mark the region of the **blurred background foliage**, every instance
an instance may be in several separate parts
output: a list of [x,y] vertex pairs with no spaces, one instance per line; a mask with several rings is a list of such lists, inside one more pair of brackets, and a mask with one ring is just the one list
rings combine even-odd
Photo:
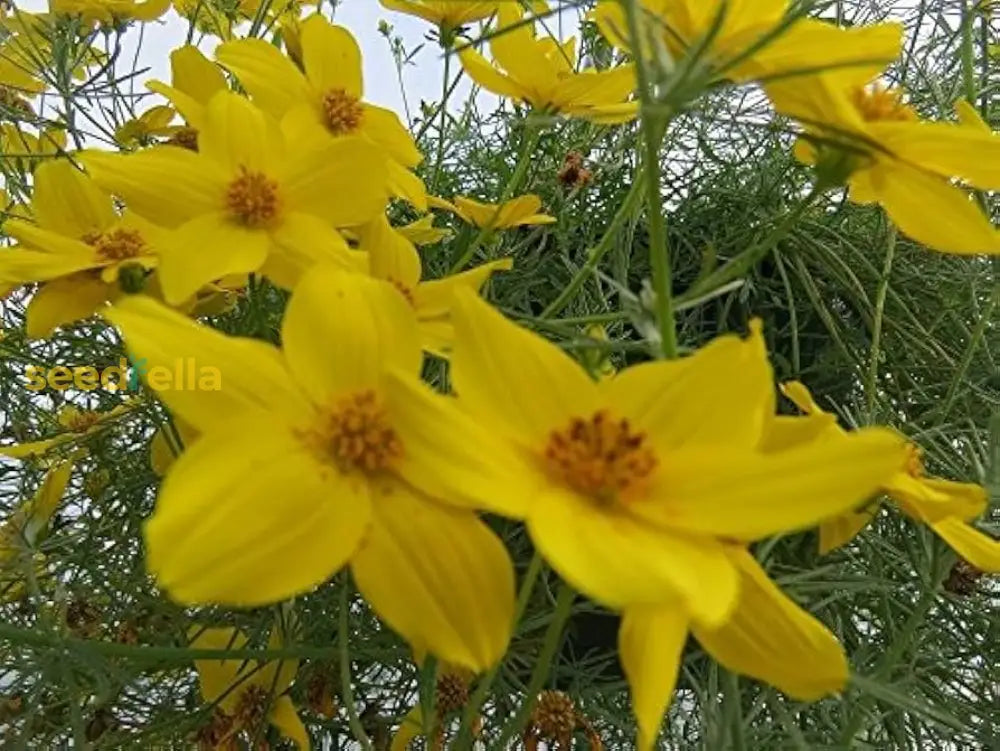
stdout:
[[[791,135],[754,89],[723,87],[704,94],[673,122],[662,156],[681,344],[686,350],[762,317],[777,376],[805,380],[821,404],[850,425],[890,423],[924,445],[931,473],[985,483],[995,504],[1000,491],[997,407],[1000,396],[1000,265],[928,252],[896,234],[879,210],[849,204],[836,192],[798,212],[811,178],[790,154]],[[184,748],[194,746],[211,712],[200,700],[186,634],[191,623],[237,625],[251,638],[248,655],[263,651],[276,618],[287,632],[289,646],[267,655],[302,658],[293,693],[318,748],[359,748],[351,739],[342,678],[349,671],[357,713],[374,749],[388,749],[392,733],[418,697],[435,695],[451,729],[472,686],[440,666],[417,669],[406,646],[352,595],[345,615],[340,612],[346,574],[291,605],[243,612],[180,608],[158,593],[144,569],[140,527],[153,506],[159,479],[150,467],[149,440],[170,418],[148,393],[139,393],[101,431],[82,433],[55,454],[75,457],[75,468],[62,504],[43,535],[5,558],[0,579],[0,735],[3,748]],[[960,561],[927,530],[886,509],[872,527],[843,550],[820,558],[814,533],[767,541],[755,551],[783,587],[833,629],[847,648],[855,676],[843,697],[803,706],[758,683],[726,674],[690,643],[661,745],[670,749],[1000,749],[1000,587]],[[444,153],[440,171],[429,158],[423,176],[438,194],[497,199],[526,153],[530,159],[521,192],[536,192],[558,222],[550,227],[513,230],[491,239],[483,252],[514,257],[516,267],[493,281],[489,297],[507,313],[592,362],[618,366],[648,357],[651,326],[647,237],[642,208],[628,206],[637,166],[638,125],[610,129],[579,122],[538,120],[511,106],[469,98],[438,118],[435,102],[422,103],[412,124],[425,154]],[[998,128],[994,48],[1000,31],[990,3],[967,0],[841,0],[812,8],[849,25],[899,17],[908,25],[907,57],[890,72],[924,114],[949,120],[955,100],[968,96]],[[98,322],[82,323],[47,341],[28,341],[22,328],[27,289],[0,301],[0,439],[9,444],[64,432],[56,413],[67,403],[104,412],[122,402],[113,392],[29,392],[23,386],[26,365],[114,365],[124,353],[114,331]],[[148,103],[127,93],[132,61],[116,58],[119,32],[86,34],[70,20],[44,27],[53,51],[41,60],[58,95],[42,116],[0,104],[0,120],[27,133],[58,124],[76,144],[104,140]],[[545,687],[568,693],[577,747],[631,748],[633,735],[625,686],[615,654],[616,617],[580,600]],[[555,605],[555,577],[543,569],[483,709],[480,739],[494,744],[522,698]],[[277,341],[285,295],[259,282],[239,295],[234,308],[211,321],[222,330]],[[36,492],[52,460],[0,461],[0,519],[7,519]],[[38,154],[17,145],[16,131],[4,130],[0,166],[10,196],[24,198]],[[423,250],[427,278],[443,275],[474,240],[475,231],[454,221],[452,237]],[[713,285],[711,271],[770,237],[788,221],[791,227],[760,263],[724,285]],[[522,575],[537,564],[522,528],[497,521]],[[609,251],[568,299],[560,299],[611,227]],[[582,56],[606,65],[613,53],[585,23]],[[558,719],[535,712],[529,736],[544,739]],[[72,79],[74,61],[90,62],[89,75]],[[410,41],[394,43],[401,65]],[[1000,532],[995,512],[981,526]],[[563,1],[584,15],[590,3]],[[277,736],[261,735],[274,749],[283,747]],[[443,365],[431,364],[428,375],[441,378]],[[415,218],[398,206],[394,220]]]

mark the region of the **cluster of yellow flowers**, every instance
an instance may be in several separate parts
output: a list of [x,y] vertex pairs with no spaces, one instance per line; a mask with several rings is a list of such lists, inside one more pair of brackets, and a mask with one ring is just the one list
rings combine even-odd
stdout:
[[[182,604],[264,605],[308,592],[348,566],[360,591],[380,617],[422,654],[478,672],[494,666],[506,652],[515,611],[515,578],[508,552],[478,512],[522,520],[542,557],[574,590],[623,615],[619,649],[632,694],[642,748],[651,748],[673,691],[682,648],[690,632],[719,663],[809,701],[840,690],[849,676],[845,655],[835,636],[780,591],[747,548],[760,539],[819,526],[824,551],[845,544],[875,516],[871,499],[885,493],[979,568],[1000,572],[1000,546],[970,525],[987,504],[982,488],[925,477],[918,450],[889,428],[843,429],[795,382],[781,388],[803,415],[782,415],[760,325],[752,321],[747,338],[723,335],[688,357],[639,364],[599,379],[559,347],[510,321],[478,296],[481,286],[513,260],[500,257],[444,278],[423,281],[416,243],[441,239],[431,216],[394,228],[385,214],[392,198],[421,211],[445,210],[486,231],[552,222],[535,196],[512,197],[498,205],[429,196],[416,171],[422,154],[396,114],[364,101],[360,49],[349,31],[316,14],[300,20],[301,6],[240,4],[228,17],[200,2],[176,7],[225,40],[210,61],[193,45],[171,53],[172,80],[148,85],[167,99],[118,133],[124,151],[67,150],[64,138],[34,170],[31,203],[7,207],[3,230],[19,244],[0,251],[0,289],[38,283],[28,308],[27,330],[34,338],[99,312],[119,329],[131,354],[155,367],[193,358],[222,372],[222,392],[164,391],[159,395],[184,428],[185,448],[166,471],[145,539],[149,570],[169,596]],[[779,113],[803,124],[796,155],[815,167],[820,186],[849,185],[851,201],[880,203],[903,232],[931,248],[958,253],[1000,253],[1000,236],[967,189],[1000,189],[1000,141],[966,103],[959,106],[960,122],[923,122],[901,93],[872,80],[899,54],[903,30],[893,23],[846,30],[822,21],[790,17],[788,0],[601,0],[592,18],[608,41],[639,60],[607,70],[576,70],[576,43],[537,36],[529,14],[549,12],[545,3],[381,0],[384,6],[430,20],[476,84],[540,112],[612,124],[630,121],[648,101],[635,98],[638,68],[666,58],[702,90],[718,81],[759,82]],[[218,704],[223,739],[261,713],[304,748],[309,741],[286,695],[295,666],[201,661],[203,694]],[[278,346],[224,334],[196,320],[213,300],[245,286],[250,274],[291,292]],[[54,1],[51,14],[77,15],[88,25],[158,18],[167,2]],[[3,97],[25,102],[42,89],[29,64],[9,65],[0,68]],[[236,39],[233,24],[265,15],[281,27],[284,49],[260,39]],[[451,389],[437,390],[420,380],[425,352],[448,358]],[[459,39],[464,24],[492,19],[491,61]],[[226,648],[243,638],[231,631],[198,631],[195,646]],[[53,448],[52,441],[0,449],[7,456],[40,455]],[[51,510],[52,486],[66,486],[64,462],[37,504]],[[249,670],[237,693],[225,689]],[[17,14],[25,36],[37,29]]]

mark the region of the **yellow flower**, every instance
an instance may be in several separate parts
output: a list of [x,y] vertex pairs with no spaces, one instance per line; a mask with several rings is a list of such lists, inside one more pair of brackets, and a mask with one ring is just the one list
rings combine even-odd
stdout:
[[221,69],[210,61],[193,45],[185,45],[171,52],[171,85],[153,79],[147,82],[147,88],[167,98],[184,118],[190,132],[176,134],[171,144],[184,146],[192,150],[197,151],[197,130],[204,127],[208,104],[216,94],[230,90]]
[[401,469],[412,483],[441,498],[462,499],[498,513],[525,520],[534,544],[566,581],[598,602],[614,607],[661,603],[674,596],[698,622],[718,626],[730,615],[738,593],[738,571],[727,553],[725,540],[748,542],[781,532],[801,529],[854,506],[889,477],[903,456],[903,441],[890,431],[870,430],[826,444],[766,455],[758,449],[767,418],[773,411],[773,380],[758,325],[748,340],[724,335],[684,360],[645,363],[597,383],[557,346],[511,323],[470,291],[456,290],[453,317],[456,332],[450,374],[458,402],[393,378],[392,406],[404,414],[399,433],[415,461]]
[[333,25],[320,15],[313,15],[301,23],[301,42],[304,73],[272,44],[260,39],[237,40],[222,44],[215,53],[219,62],[235,74],[259,107],[274,116],[282,118],[292,140],[317,145],[345,137],[360,136],[377,145],[390,156],[390,188],[393,194],[408,200],[420,210],[427,209],[426,193],[422,182],[409,170],[419,164],[422,157],[411,136],[394,112],[362,101],[363,86],[360,48],[351,33],[344,27]]
[[147,143],[152,137],[173,135],[181,127],[171,125],[176,112],[170,107],[162,104],[151,108],[138,117],[128,120],[115,131],[115,139],[118,144],[127,148],[132,148]]
[[[287,693],[298,670],[298,660],[271,661],[262,664],[255,660],[232,658],[195,660],[195,667],[198,673],[201,696],[206,703],[214,705],[217,713],[214,721],[226,725],[219,738],[212,738],[219,748],[243,732],[253,739],[263,733],[265,723],[274,726],[282,736],[291,740],[303,751],[310,749],[309,737],[293,703]],[[194,626],[188,631],[191,638],[189,648],[197,650],[233,650],[246,648],[247,638],[243,633],[233,628],[205,628]],[[277,631],[272,632],[268,645],[269,649],[281,649],[282,643]]]
[[11,123],[2,123],[0,127],[0,153],[4,153],[4,159],[24,172],[31,172],[42,162],[64,151],[67,143],[65,130],[58,128],[44,128],[37,135],[29,132]]
[[4,231],[19,242],[20,246],[0,250],[0,284],[23,284],[42,281],[43,286],[32,298],[27,311],[27,334],[38,339],[48,336],[58,327],[89,316],[118,294],[117,280],[122,269],[134,265],[147,269],[156,267],[158,248],[163,242],[163,231],[131,213],[117,215],[111,198],[67,160],[59,159],[42,163],[35,172],[35,184],[31,207],[34,222],[13,217],[4,223]]
[[49,12],[55,15],[79,16],[85,25],[95,25],[114,26],[133,20],[145,22],[154,20],[166,13],[170,6],[170,0],[146,0],[139,2],[132,0],[49,0]]
[[541,208],[541,199],[537,196],[529,194],[517,197],[500,205],[482,203],[466,197],[455,197],[454,203],[435,196],[429,197],[429,203],[432,207],[453,212],[466,222],[481,228],[498,229],[506,229],[514,227],[551,224],[557,221],[555,217],[538,213]]
[[[674,58],[683,58],[697,50],[712,79],[723,78],[741,82],[799,75],[810,75],[821,69],[840,68],[864,81],[898,56],[903,28],[896,22],[846,29],[821,20],[799,17],[789,22],[787,18],[792,5],[789,0],[640,0],[640,32],[660,40]],[[619,0],[601,0],[592,16],[601,32],[615,47],[632,51],[625,11]]]
[[630,64],[603,71],[592,69],[576,72],[576,38],[560,43],[550,38],[536,38],[532,23],[524,21],[522,8],[519,3],[503,2],[498,7],[499,26],[489,43],[495,63],[490,62],[470,46],[460,49],[459,55],[466,73],[481,87],[500,96],[527,103],[536,110],[550,114],[564,114],[604,123],[626,122],[636,117],[638,104],[626,101],[634,90],[636,81],[634,67]]
[[382,372],[393,368],[417,383],[422,360],[414,312],[391,284],[327,267],[306,274],[291,296],[282,327],[282,351],[260,341],[230,338],[138,295],[121,301],[106,315],[122,329],[128,349],[154,366],[189,357],[218,367],[222,375],[222,392],[164,391],[160,397],[201,435],[173,464],[162,486],[154,515],[145,526],[147,565],[159,583],[177,602],[252,606],[278,602],[318,586],[348,563],[360,591],[381,617],[406,638],[417,652],[429,651],[441,659],[479,671],[495,663],[506,649],[513,614],[514,584],[511,564],[501,541],[466,506],[442,504],[404,482],[399,474],[416,459],[399,433],[401,427],[385,393]]
[[[71,404],[60,409],[57,415],[57,422],[62,431],[49,438],[26,443],[0,446],[0,456],[12,458],[23,458],[41,456],[56,448],[70,443],[82,441],[109,428],[114,421],[132,408],[132,404],[123,404],[105,412],[83,410]],[[122,382],[126,378],[127,374],[121,373]]]
[[418,17],[447,30],[451,30],[464,25],[489,18],[497,10],[498,0],[380,0],[380,4],[385,8]]
[[[983,513],[987,506],[987,494],[981,486],[926,476],[920,449],[911,444],[895,472],[880,488],[901,510],[912,518],[929,526],[962,557],[984,572],[1000,572],[1000,543],[974,528],[969,522]],[[785,419],[785,423],[772,429],[771,445],[785,446],[791,443],[820,442],[846,434],[833,417],[819,407],[805,386],[799,382],[790,382],[782,385],[782,391],[807,417]],[[820,553],[827,553],[849,542],[874,518],[878,511],[877,503],[824,520],[820,527]]]
[[733,612],[725,623],[712,627],[691,618],[678,603],[626,608],[619,632],[619,652],[632,695],[633,708],[639,729],[639,750],[646,751],[654,747],[662,717],[672,698],[684,646],[690,631],[707,653],[730,671],[750,676],[775,686],[796,700],[815,701],[842,689],[848,679],[848,665],[843,649],[834,635],[818,620],[803,610],[780,590],[746,550],[731,545],[725,550],[739,574],[738,598]]
[[903,233],[931,249],[961,254],[1000,253],[1000,234],[965,188],[1000,189],[1000,140],[966,102],[957,105],[962,123],[923,122],[913,108],[904,102],[901,90],[883,88],[882,84],[859,85],[840,75],[829,73],[812,78],[807,85],[772,84],[767,88],[778,112],[803,122],[806,133],[796,146],[796,155],[801,161],[817,165],[821,178],[825,169],[847,179],[850,199],[857,203],[879,203]]
[[225,275],[260,271],[278,285],[291,288],[305,269],[322,260],[350,267],[354,262],[344,240],[333,228],[361,224],[382,212],[386,202],[384,159],[376,148],[362,139],[342,139],[329,143],[321,152],[296,150],[275,123],[243,97],[223,91],[212,98],[198,133],[198,153],[166,144],[128,155],[90,151],[80,156],[96,183],[123,199],[132,211],[162,226],[174,228],[162,253],[158,274],[165,299],[169,304],[180,304],[206,284]]
[[224,40],[231,38],[234,21],[234,14],[228,14],[214,4],[203,0],[173,0],[173,7],[180,16],[192,23],[199,32],[217,37]]
[[406,225],[396,228],[400,234],[415,245],[433,245],[451,236],[451,231],[445,228],[434,227],[434,218],[433,214],[428,214]]
[[357,231],[360,239],[359,249],[368,252],[371,276],[389,282],[400,291],[414,310],[420,332],[422,346],[427,351],[444,357],[450,349],[455,336],[450,314],[451,301],[456,289],[465,288],[478,292],[496,270],[509,270],[513,265],[512,259],[502,259],[486,263],[461,273],[430,281],[421,281],[422,274],[420,257],[412,243],[391,227],[384,216]]

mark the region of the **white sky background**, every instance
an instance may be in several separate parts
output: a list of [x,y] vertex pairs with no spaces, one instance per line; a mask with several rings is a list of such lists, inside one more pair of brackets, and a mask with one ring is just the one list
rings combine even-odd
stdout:
[[[393,35],[402,37],[407,51],[424,45],[413,61],[404,71],[404,84],[412,113],[419,114],[420,101],[436,102],[441,98],[443,63],[440,47],[426,36],[433,27],[419,18],[387,10],[376,0],[340,0],[335,12],[334,21],[347,27],[358,40],[364,58],[365,99],[372,103],[391,108],[405,118],[403,102],[396,71],[387,40],[378,32],[378,22],[383,19],[393,26]],[[139,69],[148,68],[148,73],[137,79],[136,92],[140,92],[146,79],[169,80],[169,52],[185,43],[188,24],[171,9],[160,21],[146,24],[138,64]],[[573,35],[578,31],[577,11],[567,7],[560,14],[547,20],[547,25],[555,32],[561,27],[564,38]],[[120,75],[130,70],[140,30],[135,26],[124,36],[124,48],[117,66]],[[19,9],[35,12],[47,10],[47,0],[22,0],[16,4]],[[456,103],[464,102],[471,90],[471,83],[464,77],[453,96]],[[198,46],[209,56],[219,40],[206,37]],[[163,101],[159,96],[151,96],[136,107],[138,112]],[[329,18],[329,3],[323,3],[323,14]],[[454,59],[451,71],[457,71],[461,65]],[[476,29],[470,27],[470,35],[475,37]]]

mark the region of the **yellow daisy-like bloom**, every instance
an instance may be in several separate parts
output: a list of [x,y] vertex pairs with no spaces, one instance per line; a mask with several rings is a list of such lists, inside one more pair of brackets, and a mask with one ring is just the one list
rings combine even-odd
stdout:
[[144,22],[156,20],[170,9],[170,0],[146,0],[139,2],[132,0],[49,0],[49,12],[57,16],[79,16],[85,24],[111,26],[134,20]]
[[229,87],[220,68],[205,57],[196,46],[186,45],[171,52],[171,85],[155,80],[147,81],[147,88],[166,97],[183,117],[187,124],[186,132],[176,132],[170,144],[187,147],[191,150],[197,150],[197,130],[204,127],[208,104],[217,93],[228,91]]
[[230,338],[140,296],[124,299],[106,315],[122,329],[129,350],[153,366],[191,357],[220,368],[222,391],[163,391],[164,402],[202,435],[171,466],[145,530],[148,567],[160,585],[178,602],[253,606],[280,601],[318,586],[348,563],[359,589],[378,614],[415,648],[477,671],[493,665],[506,650],[514,607],[513,570],[503,544],[467,506],[442,504],[403,481],[401,473],[419,457],[410,451],[382,381],[385,369],[400,371],[417,384],[421,365],[420,338],[412,308],[389,283],[325,267],[307,274],[292,295],[282,326],[282,351],[260,341]]
[[965,101],[957,105],[961,123],[923,121],[904,100],[901,91],[887,88],[878,83],[862,85],[830,72],[811,79],[808,85],[772,84],[766,88],[778,112],[803,122],[806,133],[796,146],[796,155],[801,161],[817,165],[820,171],[831,168],[846,176],[852,202],[880,204],[902,232],[916,241],[938,251],[963,254],[1000,253],[1000,235],[965,187],[969,186],[989,190],[1000,189],[1000,140]]
[[[206,703],[216,706],[214,721],[221,732],[213,740],[216,748],[229,748],[227,742],[235,744],[236,737],[242,732],[253,738],[263,732],[265,723],[273,726],[286,738],[293,741],[301,751],[310,749],[309,737],[293,703],[287,693],[298,670],[298,660],[271,661],[262,664],[255,660],[234,658],[195,660],[201,696]],[[195,626],[188,631],[191,637],[189,648],[197,650],[233,650],[246,648],[247,638],[243,633],[233,628],[203,628]],[[273,630],[267,647],[278,650],[282,645],[278,633]]]
[[159,136],[171,136],[182,128],[171,124],[176,114],[173,108],[163,105],[159,105],[151,108],[140,115],[127,121],[115,131],[115,139],[118,144],[126,148],[131,148],[146,144],[151,138]]
[[532,23],[526,22],[520,3],[503,2],[498,7],[499,26],[490,40],[490,47],[495,63],[489,61],[469,45],[461,49],[458,53],[466,73],[481,87],[500,96],[527,103],[536,110],[550,114],[564,114],[604,123],[618,123],[633,119],[638,113],[638,103],[627,101],[636,85],[634,66],[630,64],[603,71],[591,69],[576,72],[576,39],[572,38],[562,44],[548,37],[536,38]]
[[770,684],[797,700],[816,701],[843,688],[848,678],[848,663],[842,647],[835,636],[818,620],[803,610],[777,587],[747,550],[727,545],[726,554],[739,573],[738,596],[733,612],[724,623],[712,627],[690,617],[679,603],[626,608],[619,633],[619,653],[632,694],[633,709],[639,729],[638,748],[642,751],[653,749],[663,716],[672,699],[683,649],[690,631],[706,652],[730,671],[750,676]]
[[440,228],[433,225],[434,219],[433,214],[428,214],[406,225],[395,228],[400,234],[415,245],[433,245],[451,236],[451,231],[446,228]]
[[808,446],[775,454],[758,450],[767,418],[773,411],[773,380],[758,325],[748,340],[724,335],[689,358],[636,365],[598,383],[557,346],[511,323],[470,291],[458,289],[452,316],[456,331],[450,373],[458,402],[394,378],[392,406],[404,414],[399,434],[416,460],[401,470],[412,483],[439,497],[458,499],[525,521],[535,546],[572,586],[611,608],[661,603],[674,595],[698,622],[718,627],[729,617],[738,595],[738,573],[723,541],[748,541],[809,526],[857,504],[890,476],[901,460],[904,444],[894,432],[875,429],[841,438],[836,445]]
[[461,273],[430,281],[421,281],[422,274],[420,257],[412,243],[391,227],[384,216],[358,231],[360,241],[359,249],[368,252],[371,276],[387,281],[399,290],[413,308],[417,319],[423,348],[434,354],[445,357],[454,339],[454,328],[451,321],[451,301],[456,289],[463,288],[479,291],[495,271],[512,269],[513,261],[508,258],[489,262]]
[[13,248],[0,250],[0,284],[21,284],[42,282],[43,286],[32,298],[27,311],[27,332],[30,337],[45,338],[57,327],[89,316],[118,294],[117,280],[122,268],[134,265],[147,269],[157,266],[158,247],[163,243],[163,231],[130,212],[120,216],[116,213],[111,197],[67,160],[59,159],[41,164],[35,171],[35,184],[31,207],[34,222],[18,218],[8,219],[3,230],[21,244]]
[[[900,23],[887,23],[847,29],[825,21],[807,18],[786,19],[793,4],[788,0],[640,0],[640,22],[644,48],[653,39],[659,40],[674,57],[683,58],[696,49],[714,77],[740,82],[812,74],[822,69],[841,68],[864,81],[898,56],[903,29]],[[618,0],[601,0],[592,16],[603,35],[616,47],[630,52],[633,46],[624,9]]]
[[[929,526],[957,553],[978,568],[988,572],[1000,572],[1000,543],[976,529],[969,522],[985,512],[988,501],[985,489],[976,484],[957,482],[926,476],[920,449],[911,444],[895,472],[879,489],[910,517]],[[798,418],[786,418],[772,429],[771,445],[780,447],[805,442],[820,442],[843,435],[846,431],[838,425],[834,416],[822,410],[802,382],[790,382],[782,385],[782,392],[807,416]],[[876,502],[825,520],[820,526],[820,553],[827,553],[849,542],[876,516],[879,507]]]
[[385,159],[375,146],[360,137],[329,142],[321,151],[295,149],[273,120],[236,93],[220,92],[211,99],[198,134],[198,152],[166,144],[128,155],[89,151],[80,156],[96,183],[122,198],[132,211],[162,226],[174,228],[160,260],[159,277],[165,300],[179,305],[207,283],[227,275],[259,271],[280,286],[292,288],[303,271],[318,262],[336,263],[351,269],[355,263],[344,239],[333,228],[361,224],[382,213],[387,200]]
[[465,197],[455,197],[453,202],[433,196],[428,199],[431,207],[453,212],[467,223],[486,229],[507,229],[520,226],[544,225],[555,223],[557,218],[539,212],[542,205],[541,199],[535,195],[528,194],[517,197],[502,204],[487,204]]
[[[44,455],[55,448],[71,443],[81,441],[90,436],[106,430],[119,417],[132,409],[132,404],[122,404],[106,412],[83,410],[73,405],[68,405],[60,409],[56,421],[63,430],[50,438],[19,444],[0,446],[0,456],[12,458],[24,458]],[[128,374],[122,373],[121,378],[123,383]]]
[[452,30],[463,25],[486,19],[495,13],[499,4],[498,0],[380,0],[380,4],[385,8],[421,18],[446,30]]
[[362,101],[363,89],[361,52],[355,39],[346,28],[331,24],[320,15],[313,15],[301,23],[300,39],[304,72],[273,45],[258,39],[237,40],[222,44],[215,53],[219,62],[235,74],[259,107],[273,115],[283,119],[291,140],[308,144],[325,144],[334,139],[356,136],[369,140],[389,155],[390,187],[393,194],[408,200],[420,210],[427,209],[426,193],[422,181],[409,170],[420,163],[422,157],[411,136],[394,112]]

